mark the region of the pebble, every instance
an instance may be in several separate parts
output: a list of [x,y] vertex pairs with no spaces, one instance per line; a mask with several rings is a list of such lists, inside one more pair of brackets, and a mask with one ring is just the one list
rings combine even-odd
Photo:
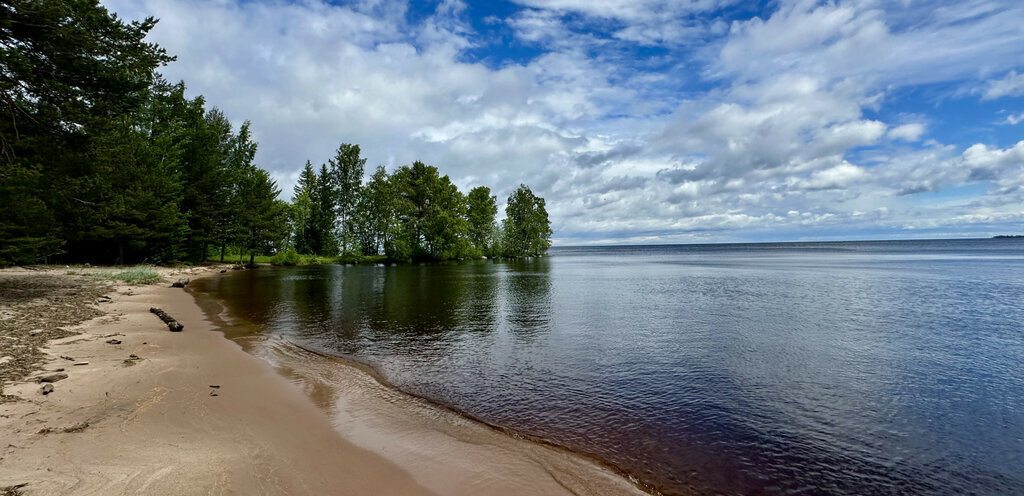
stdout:
[[46,383],[48,384],[43,385],[40,391],[43,395],[51,394],[54,390],[54,386],[52,384]]

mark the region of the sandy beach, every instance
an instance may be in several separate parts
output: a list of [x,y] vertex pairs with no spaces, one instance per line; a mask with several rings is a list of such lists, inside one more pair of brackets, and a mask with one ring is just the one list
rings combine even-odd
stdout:
[[[41,367],[22,379],[5,384],[0,412],[0,487],[12,494],[394,494],[644,494],[629,481],[586,458],[505,434],[384,386],[363,370],[268,339],[231,341],[218,331],[230,319],[213,308],[201,308],[191,291],[167,287],[175,277],[216,277],[219,267],[179,271],[161,268],[168,283],[146,286],[106,285],[71,297],[89,319],[79,325],[61,328],[68,336],[47,342]],[[18,269],[0,272],[0,279],[54,277],[70,286],[89,284],[58,270],[27,271]],[[173,333],[148,309],[159,306],[184,325],[184,332]],[[4,294],[3,325],[17,320],[25,302],[12,302]],[[65,373],[44,396],[40,377]]]

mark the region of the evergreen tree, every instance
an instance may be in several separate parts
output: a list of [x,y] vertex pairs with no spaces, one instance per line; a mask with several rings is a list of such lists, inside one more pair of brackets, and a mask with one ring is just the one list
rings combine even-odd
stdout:
[[319,236],[313,232],[315,226],[312,222],[313,210],[313,198],[317,190],[317,176],[310,161],[307,160],[305,166],[293,191],[293,206],[291,210],[292,222],[294,235],[293,240],[293,247],[300,253],[314,253],[312,248]]
[[316,255],[333,256],[338,253],[338,244],[335,235],[337,190],[334,179],[327,168],[326,164],[322,164],[315,183],[311,200],[312,204],[312,211],[310,219],[311,227],[307,236],[310,243],[311,252]]
[[182,192],[181,210],[187,220],[189,229],[187,239],[187,258],[194,262],[205,261],[211,244],[216,242],[217,212],[226,206],[228,198],[228,157],[232,137],[230,123],[220,110],[213,109],[203,114],[203,101],[200,97],[190,102],[188,119],[190,138],[181,166],[182,178],[186,186]]
[[157,22],[151,18],[126,24],[93,0],[7,0],[0,5],[0,190],[0,264],[40,262],[62,251],[69,252],[68,237],[74,235],[66,225],[68,213],[78,214],[64,205],[93,206],[71,189],[82,183],[104,183],[108,178],[100,177],[91,165],[91,153],[97,150],[91,140],[99,134],[120,132],[113,128],[125,125],[121,118],[139,109],[148,100],[156,68],[173,59],[155,45],[142,41]]
[[513,256],[543,255],[551,245],[550,237],[552,233],[544,199],[536,196],[526,185],[521,185],[508,199],[506,209],[506,218],[504,222],[504,232],[503,247],[506,255]]
[[249,265],[253,266],[256,253],[268,253],[282,247],[288,235],[287,222],[287,203],[278,199],[280,191],[276,183],[265,170],[255,167],[249,167],[240,185],[239,189],[242,212],[239,218],[239,223],[244,234],[244,249],[249,255]]

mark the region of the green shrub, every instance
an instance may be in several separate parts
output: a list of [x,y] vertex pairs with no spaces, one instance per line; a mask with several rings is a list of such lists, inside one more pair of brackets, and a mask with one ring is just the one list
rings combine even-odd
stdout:
[[284,265],[285,257],[285,252],[278,251],[275,255],[270,258],[270,264],[277,266]]
[[301,261],[300,255],[296,252],[294,248],[290,248],[285,254],[284,259],[284,265],[291,266],[298,265]]

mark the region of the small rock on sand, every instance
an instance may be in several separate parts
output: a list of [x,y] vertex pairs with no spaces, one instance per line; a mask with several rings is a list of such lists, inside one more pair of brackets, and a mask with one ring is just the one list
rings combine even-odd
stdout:
[[105,342],[108,344],[117,345],[122,343],[123,342],[117,339],[111,339]]
[[46,395],[50,394],[54,391],[54,387],[52,384],[48,383],[44,385],[43,385],[40,390],[41,394]]
[[180,278],[172,284],[172,287],[184,288],[185,287],[189,284],[190,280],[187,278]]

